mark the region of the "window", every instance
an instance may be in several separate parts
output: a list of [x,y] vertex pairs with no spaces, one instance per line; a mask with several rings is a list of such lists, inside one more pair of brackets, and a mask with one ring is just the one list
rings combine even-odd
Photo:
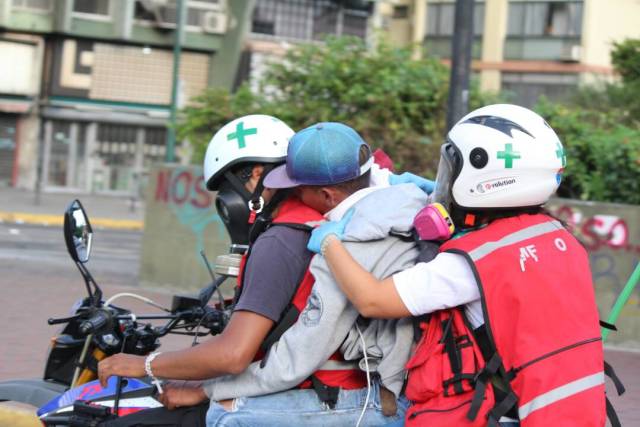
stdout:
[[[135,2],[134,19],[141,21],[150,21],[158,23],[162,26],[171,27],[175,27],[177,16],[177,4],[176,0],[170,0],[164,5],[151,3],[138,0]],[[187,16],[185,20],[186,26],[199,29],[202,26],[205,19],[204,15],[213,12],[226,12],[226,0],[191,0],[187,2]]]
[[[448,2],[446,3],[429,3],[427,11],[427,36],[442,36],[449,37],[453,35],[455,16],[455,3]],[[485,7],[484,2],[475,2],[474,7],[473,26],[474,36],[481,36],[484,28],[484,21]]]
[[578,83],[578,78],[576,74],[530,73],[502,73],[502,87],[503,91],[510,92],[513,97],[512,102],[529,108],[533,107],[542,95],[554,101],[560,101],[567,98],[577,89]]
[[155,163],[160,163],[164,161],[166,152],[166,132],[165,128],[153,128],[149,127],[145,129],[145,135],[143,153],[143,164],[144,168],[150,168],[151,165]]
[[73,12],[96,15],[110,16],[110,0],[74,0],[73,8]]
[[359,37],[363,39],[366,38],[368,21],[368,14],[357,11],[351,11],[345,10],[343,14],[343,19],[341,31],[341,35],[347,35]]
[[405,19],[409,18],[409,6],[405,5],[402,5],[398,6],[394,6],[393,9],[393,13],[392,17],[395,19]]
[[12,179],[12,174],[14,167],[14,160],[16,143],[15,139],[16,135],[16,116],[12,115],[7,115],[0,113],[0,185],[10,183]]
[[12,4],[14,8],[30,10],[42,12],[47,12],[52,10],[53,0],[13,0]]
[[509,36],[538,36],[569,37],[580,36],[582,27],[582,21],[583,5],[582,1],[569,1],[565,2],[510,2],[509,6],[508,25],[508,30],[507,32]]
[[358,8],[354,6],[347,8],[337,1],[323,0],[260,0],[255,6],[252,21],[252,33],[301,40],[321,40],[327,35],[351,35],[366,38],[369,13],[369,9],[364,7]]

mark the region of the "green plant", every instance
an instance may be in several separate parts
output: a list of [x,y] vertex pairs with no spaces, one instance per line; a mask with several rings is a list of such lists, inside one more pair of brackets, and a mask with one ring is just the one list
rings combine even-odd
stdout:
[[[235,93],[212,89],[196,99],[194,105],[183,110],[179,136],[188,138],[196,149],[195,161],[200,161],[210,137],[225,123],[236,117],[257,112],[276,116],[297,130],[320,121],[338,121],[353,126],[373,148],[381,148],[391,156],[397,168],[434,177],[439,157],[439,146],[444,137],[449,71],[439,60],[430,57],[420,60],[412,60],[413,48],[394,48],[381,41],[375,49],[370,49],[358,38],[333,38],[322,44],[305,44],[294,47],[280,60],[269,65],[256,93],[243,86]],[[494,95],[481,94],[473,83],[470,97],[472,108],[498,98]]]
[[640,133],[640,129],[622,124],[615,113],[580,107],[576,105],[568,105],[554,104],[543,98],[535,108],[548,122],[562,140],[567,156],[567,165],[558,196],[586,200],[640,204]]
[[640,39],[627,39],[618,43],[614,43],[614,48],[611,54],[611,61],[615,69],[621,76],[624,83],[640,82]]

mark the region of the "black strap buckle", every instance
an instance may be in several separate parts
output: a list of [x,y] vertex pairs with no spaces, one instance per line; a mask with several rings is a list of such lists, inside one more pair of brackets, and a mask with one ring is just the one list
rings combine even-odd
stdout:
[[469,411],[467,413],[467,419],[473,421],[477,416],[486,393],[487,382],[491,379],[492,376],[496,374],[502,365],[502,361],[498,353],[494,353],[484,368],[477,373],[474,379],[475,385],[475,391]]

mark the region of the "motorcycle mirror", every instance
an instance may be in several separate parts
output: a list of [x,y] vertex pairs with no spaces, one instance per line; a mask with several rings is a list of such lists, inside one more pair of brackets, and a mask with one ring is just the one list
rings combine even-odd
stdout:
[[91,249],[92,237],[92,228],[90,224],[89,219],[80,201],[76,199],[69,206],[65,212],[64,217],[64,233],[67,249],[72,259],[77,262],[84,263],[88,261]]

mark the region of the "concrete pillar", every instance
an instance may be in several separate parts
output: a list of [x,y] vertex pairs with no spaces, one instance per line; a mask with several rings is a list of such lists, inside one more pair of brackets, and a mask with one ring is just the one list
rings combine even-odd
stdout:
[[55,27],[58,32],[66,33],[70,32],[71,26],[71,17],[73,4],[73,0],[58,0],[55,7],[53,12],[55,15]]
[[97,149],[97,122],[92,122],[88,124],[86,131],[85,150],[85,162],[86,166],[85,171],[85,186],[84,190],[91,193],[93,189],[93,173],[95,165],[94,164],[97,155],[93,155]]
[[135,8],[134,0],[120,0],[118,7],[113,8],[114,19],[116,31],[119,37],[125,40],[129,40],[131,37],[132,28],[134,16],[134,6]]
[[31,113],[19,116],[17,123],[17,133],[18,139],[16,142],[19,148],[17,161],[18,173],[16,187],[31,190],[35,188],[37,176],[37,168],[38,150],[40,142],[40,120],[37,111]]
[[70,125],[69,136],[68,155],[68,159],[66,175],[66,186],[68,187],[75,188],[77,184],[76,183],[77,157],[78,137],[79,137],[78,126],[79,128],[78,122],[72,122]]
[[[507,29],[508,11],[508,0],[487,0],[485,3],[485,12],[481,61],[491,63],[499,63],[503,61],[503,52]],[[480,86],[482,91],[499,91],[501,86],[501,72],[498,70],[482,70],[480,76]]]
[[46,120],[44,126],[44,145],[43,150],[42,171],[41,184],[42,188],[47,188],[49,179],[48,178],[50,158],[52,138],[53,138],[53,124],[51,120]]
[[10,18],[11,5],[11,1],[6,1],[4,2],[0,2],[0,26],[8,26]]
[[412,42],[415,46],[413,56],[414,59],[419,59],[422,57],[424,44],[424,40],[426,32],[427,8],[427,0],[415,0],[413,6],[413,14],[412,18],[413,20],[412,24],[413,24]]
[[220,50],[215,53],[212,57],[210,68],[209,81],[209,85],[215,87],[222,87],[231,89],[235,80],[241,53],[243,49],[246,36],[250,30],[252,14],[255,0],[234,0],[232,1],[227,1],[227,10],[230,15],[231,24],[227,32],[224,37]]

